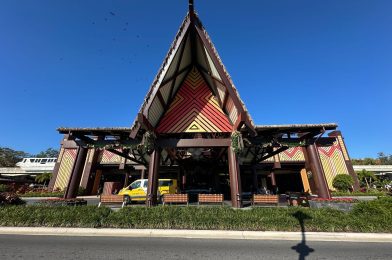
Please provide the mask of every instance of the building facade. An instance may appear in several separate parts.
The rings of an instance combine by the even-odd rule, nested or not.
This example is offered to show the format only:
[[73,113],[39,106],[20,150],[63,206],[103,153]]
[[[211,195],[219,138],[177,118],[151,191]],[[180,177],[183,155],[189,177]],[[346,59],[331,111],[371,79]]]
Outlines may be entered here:
[[310,192],[324,198],[329,198],[333,178],[338,174],[348,174],[354,177],[356,189],[358,184],[342,134],[334,123],[289,125],[257,125],[253,121],[206,31],[193,7],[193,1],[190,1],[189,10],[149,91],[131,128],[58,128],[59,133],[64,134],[59,155],[50,185],[50,189],[64,189],[66,198],[75,197],[79,186],[83,186],[88,194],[97,194],[105,181],[121,182],[124,186],[134,179],[148,178],[147,205],[151,206],[157,204],[157,188],[158,178],[176,178],[180,186],[180,193],[192,190],[207,190],[221,193],[232,202],[233,207],[241,207],[244,194],[259,192],[260,188],[274,193],[297,192]]

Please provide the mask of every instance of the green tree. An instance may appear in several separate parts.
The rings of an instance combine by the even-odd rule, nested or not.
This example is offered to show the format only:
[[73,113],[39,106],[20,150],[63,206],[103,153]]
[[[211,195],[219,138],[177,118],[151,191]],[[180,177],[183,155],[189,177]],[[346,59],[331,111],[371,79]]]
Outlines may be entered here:
[[52,173],[48,172],[41,174],[36,176],[35,179],[36,182],[39,183],[43,183],[44,185],[48,185],[47,184],[50,180],[52,176]]
[[391,165],[392,163],[392,155],[386,155],[385,153],[381,152],[379,152],[378,155],[378,159],[381,165]]
[[365,169],[361,171],[356,173],[360,182],[361,182],[361,186],[364,187],[370,188],[370,186],[373,182],[377,181],[377,178],[373,172],[367,171]]
[[59,151],[55,149],[51,148],[46,149],[48,150],[42,151],[36,155],[35,156],[35,157],[40,158],[57,158],[59,153]]
[[23,151],[17,151],[10,148],[4,147],[0,147],[0,167],[14,167],[16,163],[20,161],[25,157],[29,157],[31,155]]
[[353,178],[349,175],[345,174],[337,174],[333,180],[333,187],[337,189],[339,191],[350,191],[354,182]]

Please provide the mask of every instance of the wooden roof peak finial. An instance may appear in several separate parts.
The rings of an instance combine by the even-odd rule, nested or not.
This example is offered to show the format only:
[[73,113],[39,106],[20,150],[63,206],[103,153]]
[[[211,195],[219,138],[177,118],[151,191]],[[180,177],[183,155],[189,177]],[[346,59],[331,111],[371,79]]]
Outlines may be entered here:
[[189,13],[194,13],[194,1],[193,0],[189,0]]

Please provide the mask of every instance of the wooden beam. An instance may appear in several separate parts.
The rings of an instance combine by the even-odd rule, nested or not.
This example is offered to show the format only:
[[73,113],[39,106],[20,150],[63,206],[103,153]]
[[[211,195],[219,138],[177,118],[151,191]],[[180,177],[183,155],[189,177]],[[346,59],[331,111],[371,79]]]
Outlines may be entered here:
[[237,130],[237,131],[241,129],[244,124],[246,120],[246,116],[245,112],[243,112],[239,114],[237,119],[233,126],[233,130]]
[[[180,54],[178,62],[176,65],[176,69],[174,74],[177,74],[179,70],[184,51],[185,51],[186,39],[187,39],[185,36],[184,43],[181,50],[180,49]],[[169,100],[171,100],[173,95],[175,84],[177,81],[177,76],[172,82],[172,83],[169,96]],[[163,108],[165,108],[165,112],[168,108],[168,105]],[[188,33],[186,34],[187,35],[188,35]],[[168,103],[169,105],[169,102]]]
[[283,146],[270,153],[265,156],[262,157],[256,162],[259,163],[275,155],[279,154],[279,153],[284,151],[290,148],[287,146]]
[[163,108],[167,107],[166,106],[166,104],[164,100],[160,91],[158,91],[157,94],[157,96]]
[[[190,24],[190,20],[187,20],[185,23],[181,33],[178,36],[178,38],[176,42],[176,46],[171,50],[170,55],[167,56],[164,62],[163,68],[160,72],[160,73],[157,77],[153,85],[151,92],[149,93],[151,97],[155,96],[156,92],[159,91],[159,87],[161,86],[161,83],[165,76],[169,67],[173,60],[178,50],[178,49],[182,42],[184,38],[187,34],[188,28]],[[145,106],[141,112],[142,114],[147,115],[149,109],[153,100],[154,99],[150,99],[145,105]]]
[[163,138],[157,140],[157,145],[163,148],[175,147],[180,148],[185,148],[212,147],[229,147],[231,144],[231,139],[227,138],[223,139],[207,139],[203,138],[189,139],[171,138],[163,139]]
[[108,151],[115,154],[127,159],[136,163],[143,165],[145,165],[145,163],[129,156],[129,155],[123,152],[117,151],[119,150],[111,149],[107,149],[107,151]]
[[174,80],[180,75],[184,72],[190,69],[193,65],[191,64],[183,68],[176,73],[170,77],[164,80],[160,85],[160,86],[164,86],[165,85],[171,81]]
[[138,121],[144,129],[150,131],[155,132],[155,129],[149,121],[145,116],[144,114],[140,113],[138,115]]

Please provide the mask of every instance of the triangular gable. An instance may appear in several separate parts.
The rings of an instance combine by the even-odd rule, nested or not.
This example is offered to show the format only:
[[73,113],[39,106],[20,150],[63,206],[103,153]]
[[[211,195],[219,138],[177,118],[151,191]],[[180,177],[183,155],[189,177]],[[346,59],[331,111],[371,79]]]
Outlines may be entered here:
[[[172,104],[182,84],[192,68],[196,67],[205,84],[212,90],[212,95],[216,97],[215,102],[222,112],[227,115],[233,130],[241,128],[244,123],[254,133],[254,125],[230,78],[209,37],[196,14],[192,10],[186,17],[178,32],[166,58],[147,95],[140,111],[134,125],[140,127],[153,131],[157,130],[159,124],[169,108],[169,104]],[[198,132],[197,127],[207,131],[206,126],[203,127],[203,119],[197,119],[200,121],[191,128],[187,128],[183,131],[193,131]]]
[[232,132],[232,125],[228,118],[220,107],[215,96],[197,69],[193,68],[191,72],[187,76],[165,114],[161,120],[156,130],[159,133],[172,133],[193,132],[197,133],[210,132]]

